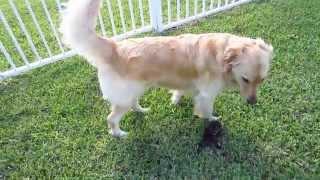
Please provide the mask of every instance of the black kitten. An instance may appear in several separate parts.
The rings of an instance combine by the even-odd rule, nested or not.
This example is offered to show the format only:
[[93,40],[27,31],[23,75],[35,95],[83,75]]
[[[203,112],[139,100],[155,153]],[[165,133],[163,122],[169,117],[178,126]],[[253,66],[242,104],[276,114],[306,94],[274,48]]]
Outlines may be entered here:
[[200,149],[208,147],[214,147],[218,149],[221,149],[222,147],[222,141],[223,131],[222,124],[218,121],[210,121],[207,125],[204,131],[204,133],[201,142],[199,143],[199,147]]

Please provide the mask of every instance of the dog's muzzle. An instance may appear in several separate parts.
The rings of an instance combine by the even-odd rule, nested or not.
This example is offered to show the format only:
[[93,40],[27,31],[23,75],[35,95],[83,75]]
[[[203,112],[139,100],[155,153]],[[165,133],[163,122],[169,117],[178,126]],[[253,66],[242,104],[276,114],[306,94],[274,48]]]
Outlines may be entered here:
[[247,103],[251,105],[255,105],[257,102],[257,100],[256,96],[249,96],[247,99]]

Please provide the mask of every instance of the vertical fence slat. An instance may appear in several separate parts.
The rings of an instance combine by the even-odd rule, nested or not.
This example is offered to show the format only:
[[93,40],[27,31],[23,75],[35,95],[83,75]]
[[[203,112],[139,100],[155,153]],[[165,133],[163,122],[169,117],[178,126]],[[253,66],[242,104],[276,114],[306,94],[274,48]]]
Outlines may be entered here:
[[120,15],[122,27],[123,32],[126,32],[126,26],[124,18],[122,4],[121,5],[121,0],[117,0],[118,6],[120,13]]
[[189,0],[186,0],[186,17],[189,17],[190,4],[188,3],[190,3]]
[[42,30],[34,13],[30,3],[29,0],[25,0],[26,5],[28,9],[28,11],[29,11],[33,21],[42,41],[43,42],[46,49],[50,57],[52,56],[52,53],[49,47],[44,35]]
[[20,14],[17,9],[13,1],[11,0],[9,0],[9,3],[18,21],[20,27],[22,31],[26,37],[28,43],[32,51],[35,55],[37,60],[40,60],[41,58],[36,48],[30,35],[25,26],[25,25],[22,20]]
[[161,0],[149,0],[149,4],[150,8],[149,7],[151,21],[152,27],[156,32],[162,32],[163,30],[162,13],[162,9],[158,7],[162,7],[162,3]]
[[179,4],[181,4],[180,0],[177,0],[177,19],[180,20],[180,12],[181,8],[180,7],[181,5]]
[[144,27],[145,23],[144,20],[144,16],[143,7],[142,0],[140,0],[138,1],[139,5],[139,9],[141,22],[142,27]]
[[117,35],[116,27],[115,26],[113,12],[111,6],[110,0],[107,0],[107,7],[109,15],[110,21],[111,21],[112,31],[114,36]]
[[64,50],[60,39],[58,34],[56,30],[56,28],[52,20],[50,13],[49,13],[47,5],[44,0],[41,0],[41,3],[47,18],[47,20],[48,20],[52,31],[58,43],[59,49],[60,47],[61,52],[64,52]]
[[213,6],[214,0],[211,0],[210,3],[210,9],[213,9]]
[[133,9],[132,0],[128,0],[129,6],[130,15],[131,19],[132,29],[136,29],[135,20]]
[[99,12],[98,18],[101,30],[103,36],[106,36],[106,33],[104,24],[102,16],[101,17],[101,12]]
[[152,15],[151,4],[151,0],[148,0],[149,16],[150,18],[150,24],[152,24]]
[[171,23],[171,0],[167,0],[167,9],[168,13],[167,11],[168,15],[168,23]]
[[198,6],[198,0],[194,0],[194,15],[197,15],[198,14],[197,10]]
[[221,7],[221,0],[218,0],[218,8]]
[[29,62],[22,49],[13,32],[4,15],[2,11],[0,9],[0,18],[4,25],[6,30],[11,38],[22,59],[24,63],[28,65],[29,63]]
[[62,6],[60,0],[55,0],[58,8],[59,13],[63,12],[62,11]]
[[16,66],[13,61],[12,58],[4,46],[0,40],[0,49],[1,51],[4,55],[7,61],[10,65],[13,70],[14,68],[15,70]]
[[202,0],[202,12],[204,15],[206,8],[206,0]]

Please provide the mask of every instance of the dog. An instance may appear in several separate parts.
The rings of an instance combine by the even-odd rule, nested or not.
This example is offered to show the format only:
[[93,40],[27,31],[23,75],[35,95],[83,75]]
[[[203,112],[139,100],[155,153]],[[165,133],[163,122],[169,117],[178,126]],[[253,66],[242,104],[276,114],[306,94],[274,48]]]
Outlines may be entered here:
[[139,99],[147,88],[154,87],[164,87],[172,90],[172,103],[177,104],[185,92],[192,91],[194,99],[194,113],[201,118],[217,120],[217,117],[212,116],[214,99],[223,90],[230,87],[239,87],[241,95],[246,99],[249,104],[255,104],[257,100],[257,89],[266,77],[270,67],[273,51],[273,47],[260,39],[253,39],[225,33],[191,34],[176,36],[135,38],[117,42],[109,38],[102,37],[96,33],[95,28],[101,0],[70,0],[64,13],[59,29],[62,34],[63,42],[80,55],[84,56],[88,62],[97,68],[97,73],[103,97],[111,103],[111,113],[107,116],[107,121],[112,137],[123,137],[128,134],[120,128],[119,124],[124,114],[131,109],[145,113],[149,109],[139,106]]

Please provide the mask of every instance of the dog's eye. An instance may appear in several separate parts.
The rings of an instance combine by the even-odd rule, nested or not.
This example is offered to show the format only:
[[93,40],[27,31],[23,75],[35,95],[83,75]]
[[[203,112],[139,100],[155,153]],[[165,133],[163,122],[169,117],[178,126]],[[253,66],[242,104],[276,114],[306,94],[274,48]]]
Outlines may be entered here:
[[249,83],[249,80],[247,78],[243,77],[242,76],[242,80],[246,83]]

